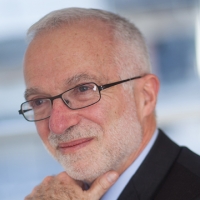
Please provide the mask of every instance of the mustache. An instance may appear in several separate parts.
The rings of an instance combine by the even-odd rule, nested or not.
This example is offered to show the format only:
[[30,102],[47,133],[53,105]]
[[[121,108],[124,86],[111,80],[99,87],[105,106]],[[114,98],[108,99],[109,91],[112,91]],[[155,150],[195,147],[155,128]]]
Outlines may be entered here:
[[98,127],[94,126],[87,126],[77,125],[67,128],[64,133],[60,134],[58,134],[51,132],[50,133],[48,137],[49,142],[53,147],[57,147],[59,143],[67,142],[72,141],[78,139],[92,137],[98,136],[99,132],[102,130]]

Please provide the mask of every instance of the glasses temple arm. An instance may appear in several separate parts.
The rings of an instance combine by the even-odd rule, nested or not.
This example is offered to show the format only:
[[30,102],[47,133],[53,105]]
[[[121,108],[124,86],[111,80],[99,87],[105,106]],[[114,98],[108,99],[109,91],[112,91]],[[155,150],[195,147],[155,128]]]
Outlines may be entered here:
[[99,91],[100,91],[113,86],[118,84],[122,84],[121,83],[136,79],[140,78],[143,76],[138,76],[136,77],[130,78],[125,80],[114,82],[109,84],[101,85],[103,86],[98,86]]
[[33,109],[26,109],[28,110],[23,110],[23,113],[22,110],[20,110],[18,111],[20,115],[21,114],[22,114],[31,110]]

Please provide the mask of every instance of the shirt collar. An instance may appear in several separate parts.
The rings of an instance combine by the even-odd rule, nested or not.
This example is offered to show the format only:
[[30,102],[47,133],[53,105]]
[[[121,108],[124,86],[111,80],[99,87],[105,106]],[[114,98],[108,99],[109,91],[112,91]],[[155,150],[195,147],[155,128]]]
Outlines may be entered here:
[[153,135],[151,139],[147,145],[141,153],[136,159],[121,175],[115,184],[105,193],[101,199],[102,200],[116,200],[119,196],[125,187],[128,183],[131,178],[135,173],[140,166],[143,161],[151,149],[158,135],[158,131],[157,128]]

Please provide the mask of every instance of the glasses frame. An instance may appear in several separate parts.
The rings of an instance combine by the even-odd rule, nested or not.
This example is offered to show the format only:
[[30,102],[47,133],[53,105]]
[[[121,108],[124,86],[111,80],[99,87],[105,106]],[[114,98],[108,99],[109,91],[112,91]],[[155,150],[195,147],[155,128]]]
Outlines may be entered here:
[[[72,110],[76,110],[88,107],[95,104],[100,101],[101,97],[101,91],[103,90],[119,84],[133,80],[138,79],[143,77],[141,76],[137,76],[135,77],[134,77],[127,79],[103,85],[100,86],[93,82],[86,83],[78,85],[58,95],[52,97],[44,98],[40,98],[43,99],[48,99],[50,100],[52,105],[53,105],[53,101],[56,99],[61,98],[64,103],[68,108]],[[86,84],[90,84],[88,83],[92,83],[96,85],[98,89],[99,93],[99,97],[98,101],[95,102],[86,106],[78,108],[73,108],[69,107],[69,106],[62,97],[63,94],[77,87],[78,86],[84,85]],[[37,120],[31,120],[27,119],[24,113],[30,110],[24,110],[22,108],[23,104],[27,103],[31,101],[33,100],[31,100],[29,101],[23,102],[20,107],[21,109],[17,112],[20,114],[22,114],[25,119],[30,122],[34,122],[43,120],[48,118],[51,116],[48,116],[48,117]],[[40,99],[39,97],[38,99]],[[33,109],[29,109],[31,110]]]

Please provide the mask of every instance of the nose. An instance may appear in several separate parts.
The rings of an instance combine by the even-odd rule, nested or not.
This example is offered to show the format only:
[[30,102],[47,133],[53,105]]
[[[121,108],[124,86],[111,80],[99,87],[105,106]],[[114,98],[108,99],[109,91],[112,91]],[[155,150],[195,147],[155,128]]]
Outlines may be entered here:
[[49,121],[49,128],[52,132],[56,134],[60,134],[64,133],[64,131],[73,126],[79,123],[80,119],[80,118],[77,113],[79,111],[75,110],[72,110],[65,105],[61,99],[55,99],[53,102],[51,114]]

